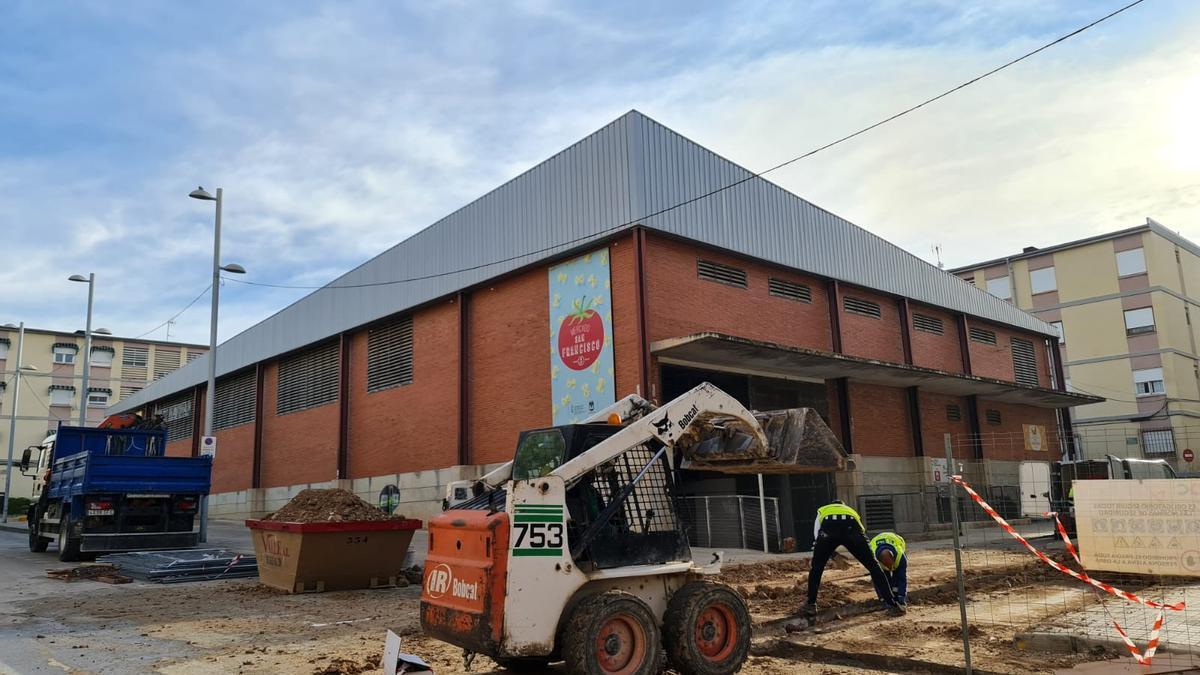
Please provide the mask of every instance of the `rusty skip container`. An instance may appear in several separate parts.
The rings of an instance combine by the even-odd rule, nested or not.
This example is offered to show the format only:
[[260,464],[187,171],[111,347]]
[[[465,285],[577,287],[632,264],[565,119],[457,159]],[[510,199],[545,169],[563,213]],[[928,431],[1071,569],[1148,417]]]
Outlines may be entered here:
[[244,523],[251,530],[261,583],[291,593],[298,593],[390,587],[401,584],[403,563],[414,532],[422,527],[422,521],[413,519],[397,519],[382,521],[321,522],[307,523],[248,520]]

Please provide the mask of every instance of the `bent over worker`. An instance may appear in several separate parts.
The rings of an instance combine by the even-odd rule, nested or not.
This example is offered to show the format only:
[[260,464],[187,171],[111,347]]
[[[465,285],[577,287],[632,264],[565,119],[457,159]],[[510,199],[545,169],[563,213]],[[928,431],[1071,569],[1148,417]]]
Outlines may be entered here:
[[[891,532],[882,532],[870,540],[870,547],[874,557],[882,569],[892,596],[898,605],[905,606],[907,599],[907,568],[906,545],[905,540],[898,534]],[[881,601],[886,601],[885,589],[880,587],[876,581],[876,592]]]
[[904,610],[896,601],[891,592],[891,588],[872,552],[865,534],[865,529],[858,512],[838,500],[818,508],[814,528],[815,541],[809,578],[807,602],[802,611],[810,620],[815,619],[817,597],[824,568],[839,546],[844,546],[870,574],[876,588],[883,591],[881,597],[890,614],[897,615],[903,614]]

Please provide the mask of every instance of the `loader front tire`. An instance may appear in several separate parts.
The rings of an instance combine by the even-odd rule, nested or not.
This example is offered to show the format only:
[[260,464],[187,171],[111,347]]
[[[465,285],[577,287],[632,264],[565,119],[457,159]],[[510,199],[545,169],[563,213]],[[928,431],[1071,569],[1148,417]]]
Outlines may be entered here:
[[697,581],[686,584],[671,597],[664,618],[664,640],[670,665],[683,675],[719,675],[737,672],[748,657],[751,637],[751,621],[745,602],[738,593],[728,586],[706,581]]
[[563,632],[562,654],[565,660],[567,672],[585,675],[657,675],[661,668],[662,637],[654,614],[646,604],[634,595],[622,591],[610,590],[584,599],[575,606]]

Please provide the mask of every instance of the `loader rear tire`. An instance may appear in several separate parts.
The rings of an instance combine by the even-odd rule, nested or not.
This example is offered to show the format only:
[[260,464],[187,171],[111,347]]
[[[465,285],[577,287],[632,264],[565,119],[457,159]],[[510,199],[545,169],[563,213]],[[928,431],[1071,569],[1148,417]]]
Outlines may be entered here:
[[585,675],[656,675],[661,669],[662,637],[655,616],[646,603],[633,595],[622,591],[610,590],[584,599],[575,606],[563,632],[562,654],[565,660],[567,672]]
[[61,562],[74,562],[80,560],[81,555],[80,550],[80,542],[78,537],[74,536],[72,531],[73,527],[69,516],[64,515],[60,523],[60,527],[58,539],[58,557]]
[[664,618],[664,640],[670,665],[683,675],[719,675],[737,672],[748,657],[751,637],[751,621],[745,602],[738,593],[728,586],[706,581],[697,581],[686,584],[671,597]]

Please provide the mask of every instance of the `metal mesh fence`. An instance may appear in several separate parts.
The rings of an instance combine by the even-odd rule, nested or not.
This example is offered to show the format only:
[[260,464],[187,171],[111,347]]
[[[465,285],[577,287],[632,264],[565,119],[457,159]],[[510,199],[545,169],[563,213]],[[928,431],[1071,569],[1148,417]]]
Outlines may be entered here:
[[682,499],[682,513],[689,541],[694,546],[713,548],[738,548],[777,552],[782,549],[778,498],[764,498],[766,518],[765,527],[766,539],[764,544],[763,509],[758,496],[718,495],[686,497]]

